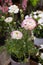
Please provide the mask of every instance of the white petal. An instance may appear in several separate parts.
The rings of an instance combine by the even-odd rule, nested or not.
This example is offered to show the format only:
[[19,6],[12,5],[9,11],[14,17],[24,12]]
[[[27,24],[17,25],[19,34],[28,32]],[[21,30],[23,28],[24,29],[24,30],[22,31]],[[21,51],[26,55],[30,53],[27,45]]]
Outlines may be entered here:
[[37,11],[32,13],[35,14],[33,15],[37,14]]
[[7,11],[10,13],[11,13],[15,12],[12,10]]
[[38,20],[38,24],[43,24],[43,18],[42,18]]
[[43,65],[40,63],[38,63],[38,65]]
[[36,15],[32,16],[36,19],[39,17]]
[[41,53],[40,58],[43,59],[43,53]]

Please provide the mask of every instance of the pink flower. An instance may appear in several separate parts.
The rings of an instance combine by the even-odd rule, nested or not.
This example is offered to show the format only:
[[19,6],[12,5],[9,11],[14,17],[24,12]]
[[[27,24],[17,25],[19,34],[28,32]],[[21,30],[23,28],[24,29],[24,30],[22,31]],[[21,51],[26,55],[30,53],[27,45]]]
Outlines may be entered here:
[[11,38],[14,39],[22,39],[23,35],[22,32],[21,32],[17,30],[13,31],[11,33]]
[[36,21],[31,18],[30,18],[23,20],[23,21],[21,25],[23,27],[27,30],[33,30],[36,26]]
[[22,7],[25,11],[27,6],[27,1],[29,0],[22,0]]
[[2,11],[4,13],[8,11],[8,6],[4,6],[3,4]]

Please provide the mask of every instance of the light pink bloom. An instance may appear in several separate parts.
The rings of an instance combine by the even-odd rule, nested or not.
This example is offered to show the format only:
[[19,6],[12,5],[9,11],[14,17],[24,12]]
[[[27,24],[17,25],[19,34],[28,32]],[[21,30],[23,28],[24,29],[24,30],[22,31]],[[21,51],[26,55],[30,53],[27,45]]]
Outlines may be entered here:
[[25,11],[27,6],[27,1],[29,0],[22,0],[22,7]]
[[27,30],[31,30],[35,28],[36,26],[36,21],[31,18],[30,18],[23,20],[23,21],[21,25],[23,27]]
[[7,17],[5,20],[6,23],[11,23],[13,19],[12,17]]
[[11,38],[14,39],[22,39],[23,35],[20,31],[16,30],[14,31],[12,31],[11,34]]
[[8,11],[8,6],[4,6],[3,4],[2,11],[4,13]]

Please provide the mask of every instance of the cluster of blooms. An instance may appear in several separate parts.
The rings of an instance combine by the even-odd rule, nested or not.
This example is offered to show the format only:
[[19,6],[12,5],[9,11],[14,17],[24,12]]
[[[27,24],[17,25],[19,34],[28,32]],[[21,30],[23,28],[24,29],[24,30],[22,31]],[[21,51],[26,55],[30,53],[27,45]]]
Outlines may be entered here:
[[[27,30],[31,30],[30,31],[34,29],[36,27],[37,27],[38,24],[39,24],[43,26],[43,12],[41,11],[35,11],[37,12],[33,12],[29,15],[31,16],[26,15],[24,20],[22,21],[21,26],[23,28]],[[4,12],[9,12],[11,15],[11,13],[18,14],[16,13],[20,12],[20,10],[18,6],[16,5],[12,5],[12,4],[9,6],[5,5],[7,6],[2,5],[4,6],[0,6],[0,10],[2,10]],[[7,17],[5,20],[6,23],[11,23],[13,21],[13,17],[9,16],[11,17]],[[9,3],[7,2],[12,3],[12,1],[10,0],[5,0],[5,3]],[[38,20],[38,22],[37,24],[36,20]],[[26,1],[27,3],[27,0]],[[22,3],[23,3],[23,2],[22,1]],[[34,19],[35,19],[35,20],[34,21]],[[41,27],[40,26],[40,28],[41,28]]]
[[38,24],[42,25],[43,27],[43,11],[35,11],[37,12],[32,12],[30,15],[30,17],[36,19],[34,20],[38,20]]
[[[21,24],[21,27],[27,30],[33,30],[36,26],[36,21],[35,20],[31,18],[27,15],[26,17],[25,15],[25,18]],[[12,31],[11,34],[12,39],[21,39],[23,35],[20,31]],[[11,13],[17,14],[19,11],[19,9],[17,5],[11,5],[8,9],[8,11],[11,15]],[[13,21],[13,17],[7,17],[5,20],[6,23],[11,23]]]
[[[8,7],[9,6],[13,4],[12,1],[13,0],[4,0],[4,2],[1,1],[3,0],[0,0],[0,3],[2,3],[2,7],[0,4],[0,9],[3,13],[8,12]],[[23,0],[22,3],[22,7],[25,11],[27,6],[27,1],[29,0]],[[15,8],[15,4],[14,7],[14,8],[11,6],[9,9],[13,9]],[[12,10],[9,10],[11,13]],[[17,10],[17,5],[16,8]],[[14,11],[15,10],[13,10],[13,11]]]
[[[11,38],[14,39],[21,39],[23,35],[20,31],[16,30],[15,30],[11,32]],[[8,12],[11,13],[17,14],[19,11],[19,10],[18,6],[14,5],[12,5],[8,8]],[[8,17],[4,20],[5,22],[10,24],[13,20],[13,17]]]

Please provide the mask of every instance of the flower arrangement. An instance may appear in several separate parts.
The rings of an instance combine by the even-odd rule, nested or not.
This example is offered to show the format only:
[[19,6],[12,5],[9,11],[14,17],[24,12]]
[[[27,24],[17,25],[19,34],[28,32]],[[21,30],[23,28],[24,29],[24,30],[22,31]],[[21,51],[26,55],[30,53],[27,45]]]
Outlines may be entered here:
[[[15,5],[11,4],[10,7],[8,4],[8,8],[7,11],[5,7],[3,11],[3,9],[1,6],[0,8],[2,12],[0,19],[0,20],[4,20],[2,21],[3,23],[3,31],[2,31],[4,36],[5,34],[6,36],[6,41],[5,39],[6,47],[8,51],[11,55],[11,58],[13,55],[13,60],[17,61],[18,62],[28,62],[29,56],[32,55],[36,55],[37,51],[38,51],[34,45],[31,40],[31,30],[33,30],[36,26],[36,21],[34,19],[27,15],[25,17],[23,9],[18,7],[18,6],[14,4]],[[7,0],[5,0],[5,3],[10,2]]]

